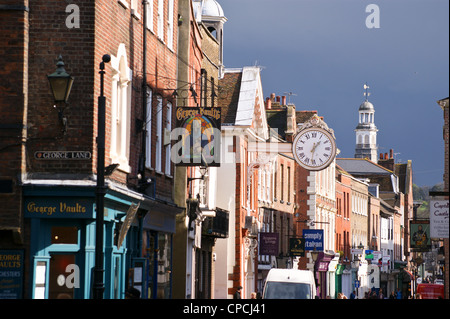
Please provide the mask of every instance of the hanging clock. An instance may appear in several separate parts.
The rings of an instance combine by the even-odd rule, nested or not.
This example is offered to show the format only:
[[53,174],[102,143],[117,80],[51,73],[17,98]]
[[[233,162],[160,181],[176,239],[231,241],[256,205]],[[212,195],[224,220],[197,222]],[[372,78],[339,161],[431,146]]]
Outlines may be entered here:
[[335,158],[336,154],[336,143],[332,131],[325,128],[326,125],[320,125],[322,121],[317,117],[315,116],[306,127],[299,132],[294,139],[292,146],[292,150],[294,157],[298,164],[307,169],[315,171],[322,170],[329,166]]

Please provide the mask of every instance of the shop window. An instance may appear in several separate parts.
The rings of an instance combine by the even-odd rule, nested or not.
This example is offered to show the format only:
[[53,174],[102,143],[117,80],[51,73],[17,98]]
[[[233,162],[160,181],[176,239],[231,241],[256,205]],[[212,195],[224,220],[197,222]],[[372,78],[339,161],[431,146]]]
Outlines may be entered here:
[[67,278],[69,274],[67,271],[67,266],[75,264],[75,254],[52,254],[50,261],[49,284],[49,299],[74,299],[74,286],[69,284]]
[[34,290],[34,299],[45,299],[46,287],[46,279],[47,263],[44,261],[38,261],[36,265],[35,271]]
[[78,228],[76,227],[58,227],[56,226],[51,228],[51,243],[54,244],[78,244]]

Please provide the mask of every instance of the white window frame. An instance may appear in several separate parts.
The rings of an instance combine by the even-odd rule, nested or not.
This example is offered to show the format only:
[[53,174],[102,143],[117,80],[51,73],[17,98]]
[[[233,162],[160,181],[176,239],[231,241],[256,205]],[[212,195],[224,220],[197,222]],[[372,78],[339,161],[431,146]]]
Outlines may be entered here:
[[168,11],[167,30],[167,45],[169,49],[173,50],[174,41],[174,0],[168,0]]
[[[170,138],[169,139],[168,141],[164,141],[165,145],[165,174],[169,176],[171,176],[171,147]],[[170,137],[170,134],[170,133],[172,129],[172,104],[171,102],[167,102],[166,109],[166,133],[168,134],[164,135]]]
[[148,86],[147,89],[147,96],[146,115],[146,119],[144,119],[145,123],[146,137],[146,161],[145,166],[148,168],[152,168],[152,157],[151,159],[152,152],[152,148],[151,150],[152,144],[152,104],[153,94],[150,88]]
[[132,84],[131,86],[132,76],[132,71],[128,66],[125,44],[121,43],[118,49],[117,56],[111,55],[112,78],[111,105],[111,146],[110,155],[112,162],[120,164],[119,169],[130,174],[131,170],[129,163],[130,135],[130,119]]
[[130,2],[131,14],[138,19],[141,19],[141,15],[138,12],[138,6],[139,0],[130,0]]
[[146,27],[152,32],[154,32],[154,1],[152,0],[148,0],[147,3],[146,22]]
[[156,120],[156,134],[155,157],[155,169],[157,173],[162,173],[162,154],[163,134],[163,124],[162,126],[163,115],[162,117],[163,101],[162,96],[158,95],[157,97]]
[[158,23],[158,27],[157,34],[160,39],[164,42],[164,0],[158,0]]

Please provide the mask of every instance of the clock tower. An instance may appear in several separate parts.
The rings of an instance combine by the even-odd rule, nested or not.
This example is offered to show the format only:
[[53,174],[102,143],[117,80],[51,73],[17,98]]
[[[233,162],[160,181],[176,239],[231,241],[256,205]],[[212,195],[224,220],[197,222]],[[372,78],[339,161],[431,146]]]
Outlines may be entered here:
[[365,91],[364,94],[366,98],[364,102],[360,105],[359,110],[359,121],[357,126],[355,130],[356,134],[356,139],[355,158],[367,158],[376,163],[377,163],[377,156],[378,152],[377,141],[377,134],[378,130],[374,123],[374,115],[375,111],[374,107],[372,103],[368,101],[368,97],[370,94],[368,91],[369,87],[366,83],[364,86]]

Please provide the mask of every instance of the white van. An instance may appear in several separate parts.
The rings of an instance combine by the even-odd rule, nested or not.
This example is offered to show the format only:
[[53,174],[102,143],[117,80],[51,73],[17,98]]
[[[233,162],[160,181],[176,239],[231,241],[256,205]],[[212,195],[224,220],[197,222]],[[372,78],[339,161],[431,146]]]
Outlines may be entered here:
[[292,269],[274,269],[276,268],[270,270],[266,280],[263,295],[263,299],[314,299],[316,294],[316,288],[313,274],[312,271]]

